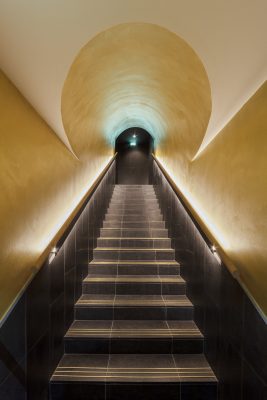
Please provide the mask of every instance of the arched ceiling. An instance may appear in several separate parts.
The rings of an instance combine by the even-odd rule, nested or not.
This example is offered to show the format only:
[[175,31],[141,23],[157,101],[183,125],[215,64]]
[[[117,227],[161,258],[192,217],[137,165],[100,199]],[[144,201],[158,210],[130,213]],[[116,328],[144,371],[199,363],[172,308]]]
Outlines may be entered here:
[[39,3],[34,0],[1,0],[0,9],[0,66],[23,94],[66,144],[69,144],[62,124],[60,108],[62,87],[68,71],[76,55],[85,44],[98,33],[117,24],[136,21],[156,24],[166,28],[184,39],[195,51],[203,62],[211,84],[213,109],[204,144],[211,140],[266,79],[267,52],[266,39],[266,24],[267,4],[266,0],[235,0],[231,1],[219,0],[205,0],[201,1],[191,0],[75,0],[47,0]]
[[169,31],[156,25],[144,23],[129,23],[117,25],[101,33],[87,43],[78,54],[70,70],[64,85],[62,97],[62,116],[64,126],[72,147],[78,157],[88,158],[93,140],[100,135],[114,148],[116,138],[120,133],[133,126],[145,129],[154,137],[155,146],[172,140],[180,150],[181,157],[190,161],[199,148],[205,133],[211,113],[211,104],[210,87],[206,72],[198,56],[185,41]]

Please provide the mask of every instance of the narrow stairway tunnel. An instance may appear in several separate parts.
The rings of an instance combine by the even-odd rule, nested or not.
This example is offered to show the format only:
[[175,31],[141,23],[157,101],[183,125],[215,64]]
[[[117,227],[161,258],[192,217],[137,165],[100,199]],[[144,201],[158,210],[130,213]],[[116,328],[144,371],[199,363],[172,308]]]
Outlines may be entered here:
[[[121,134],[116,141],[116,181],[95,248],[85,276],[82,283],[82,292],[75,305],[74,321],[66,333],[64,340],[65,353],[51,378],[51,400],[95,398],[99,400],[132,399],[158,399],[166,397],[170,400],[183,400],[190,399],[213,400],[217,399],[217,379],[204,354],[204,338],[194,321],[194,306],[187,296],[186,283],[180,273],[183,267],[175,257],[175,252],[153,184],[147,184],[151,178],[153,139],[146,131],[136,128],[131,128]],[[80,261],[85,264],[88,256],[88,239],[85,235],[79,247]]]
[[[65,353],[51,379],[51,400],[92,398],[97,399],[158,399],[162,398],[175,399],[217,399],[217,380],[203,353],[203,336],[194,322],[194,306],[186,295],[186,283],[180,274],[180,266],[175,257],[154,189],[152,185],[116,185],[93,254],[93,260],[89,263],[88,274],[83,281],[83,291],[75,306],[75,320],[65,335]],[[79,250],[86,255],[86,239],[83,247]],[[84,397],[80,397],[81,390]]]

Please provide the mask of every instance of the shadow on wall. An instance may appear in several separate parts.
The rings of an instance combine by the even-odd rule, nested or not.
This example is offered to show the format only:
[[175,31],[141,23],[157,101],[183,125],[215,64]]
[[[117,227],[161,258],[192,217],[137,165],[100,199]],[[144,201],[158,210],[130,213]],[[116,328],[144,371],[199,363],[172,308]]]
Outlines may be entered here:
[[116,140],[115,149],[117,153],[116,172],[116,184],[140,184],[142,185],[151,183],[149,174],[152,158],[151,154],[154,148],[154,141],[151,135],[141,128],[130,128],[122,133]]

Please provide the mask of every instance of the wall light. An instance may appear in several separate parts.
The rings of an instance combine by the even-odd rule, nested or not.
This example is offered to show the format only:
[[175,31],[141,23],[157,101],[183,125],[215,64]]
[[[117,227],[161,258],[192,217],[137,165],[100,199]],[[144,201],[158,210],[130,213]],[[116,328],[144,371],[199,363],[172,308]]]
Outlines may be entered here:
[[57,247],[53,247],[49,255],[48,259],[48,263],[51,264],[51,263],[56,256],[59,250]]
[[221,259],[218,253],[215,245],[212,245],[210,249],[211,249],[211,251],[216,259],[219,263],[220,264],[222,263]]

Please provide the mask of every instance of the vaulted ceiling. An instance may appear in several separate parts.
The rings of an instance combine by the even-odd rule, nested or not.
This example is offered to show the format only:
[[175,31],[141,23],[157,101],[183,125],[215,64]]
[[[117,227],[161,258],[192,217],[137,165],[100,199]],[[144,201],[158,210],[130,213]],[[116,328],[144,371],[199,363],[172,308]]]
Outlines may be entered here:
[[70,67],[81,48],[100,32],[118,24],[132,22],[143,22],[156,24],[176,34],[187,42],[197,54],[204,66],[211,86],[212,102],[211,118],[202,144],[202,148],[217,134],[266,79],[267,65],[267,45],[266,26],[267,4],[266,0],[144,0],[47,0],[43,1],[29,0],[1,0],[0,7],[0,66],[27,99],[54,130],[61,140],[69,146],[68,138],[63,127],[61,113],[61,96],[64,83]]

